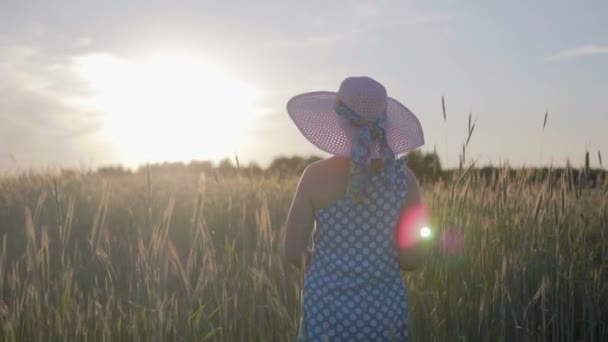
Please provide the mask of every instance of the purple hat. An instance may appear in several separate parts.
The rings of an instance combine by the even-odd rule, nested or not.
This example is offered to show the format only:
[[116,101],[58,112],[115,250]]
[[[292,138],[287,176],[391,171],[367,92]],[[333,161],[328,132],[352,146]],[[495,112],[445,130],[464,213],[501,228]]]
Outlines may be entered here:
[[[313,144],[322,150],[334,155],[351,158],[360,127],[353,125],[352,121],[336,112],[337,105],[342,104],[349,108],[364,121],[373,122],[386,114],[380,124],[384,131],[386,141],[395,155],[403,154],[424,145],[424,137],[421,125],[417,117],[407,108],[395,99],[388,97],[385,87],[376,81],[368,77],[349,77],[343,81],[338,92],[320,91],[301,94],[290,99],[287,105],[287,110],[291,118],[304,136]],[[372,152],[373,157],[379,155],[379,145],[376,141]]]

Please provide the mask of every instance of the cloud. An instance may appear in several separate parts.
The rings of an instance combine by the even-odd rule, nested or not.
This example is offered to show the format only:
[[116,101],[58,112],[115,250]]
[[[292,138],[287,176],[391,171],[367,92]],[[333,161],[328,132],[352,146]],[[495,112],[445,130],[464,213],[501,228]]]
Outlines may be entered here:
[[548,56],[548,60],[561,60],[588,56],[608,54],[608,46],[602,46],[595,44],[591,44],[580,47],[568,49],[559,52],[549,57]]
[[8,44],[0,46],[0,123],[0,169],[6,167],[7,162],[3,156],[14,156],[9,159],[19,161],[22,166],[43,166],[56,162],[67,162],[73,165],[92,156],[91,150],[102,150],[101,154],[93,156],[95,160],[109,158],[109,148],[104,148],[99,133],[101,126],[100,117],[95,113],[84,111],[70,103],[69,99],[86,94],[86,88],[72,71],[72,54],[56,49],[54,51],[38,46]]

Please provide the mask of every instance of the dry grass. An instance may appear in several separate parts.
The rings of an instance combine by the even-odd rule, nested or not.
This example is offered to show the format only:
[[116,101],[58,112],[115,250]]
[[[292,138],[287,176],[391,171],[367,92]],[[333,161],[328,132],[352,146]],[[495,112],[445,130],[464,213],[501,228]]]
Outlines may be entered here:
[[[57,177],[32,174],[0,178],[0,315],[0,340],[10,341],[88,340],[93,341],[137,340],[142,341],[291,341],[297,330],[301,274],[287,266],[281,258],[282,225],[297,178],[209,178],[186,174],[143,174],[103,177],[93,174],[74,174]],[[567,177],[534,182],[532,173],[522,173],[513,179],[505,170],[486,180],[471,169],[451,184],[425,185],[425,197],[438,227],[453,227],[465,236],[465,254],[456,258],[433,257],[423,270],[405,275],[410,289],[411,333],[417,340],[505,340],[590,341],[608,340],[608,217],[606,181],[593,190]]]

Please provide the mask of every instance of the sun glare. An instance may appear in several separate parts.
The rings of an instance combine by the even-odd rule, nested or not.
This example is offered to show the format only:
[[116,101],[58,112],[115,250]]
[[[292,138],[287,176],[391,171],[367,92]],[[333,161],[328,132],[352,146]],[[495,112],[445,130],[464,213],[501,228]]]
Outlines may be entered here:
[[245,130],[252,124],[260,91],[255,87],[231,75],[223,67],[186,56],[159,56],[136,62],[127,61],[108,55],[92,55],[77,59],[78,73],[91,87],[93,92],[82,104],[103,115],[104,135],[120,147],[122,160],[131,165],[148,161],[186,161],[194,159],[215,160],[231,156],[239,147],[247,143],[244,138]]

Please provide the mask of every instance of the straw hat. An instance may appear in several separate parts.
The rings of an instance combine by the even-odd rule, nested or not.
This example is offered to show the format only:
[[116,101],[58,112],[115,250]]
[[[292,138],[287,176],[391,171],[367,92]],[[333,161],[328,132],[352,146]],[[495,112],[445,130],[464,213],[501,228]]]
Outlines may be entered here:
[[[395,155],[403,154],[424,145],[424,137],[421,125],[417,117],[407,108],[395,99],[388,97],[385,87],[370,77],[348,77],[342,83],[338,92],[322,91],[311,92],[298,95],[290,99],[287,104],[287,110],[289,115],[303,135],[313,144],[322,150],[334,155],[346,157],[352,157],[363,125],[382,130],[383,138]],[[377,139],[373,139],[371,149],[371,157],[379,157],[382,142]],[[351,115],[341,115],[341,109],[353,114]]]

